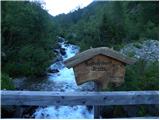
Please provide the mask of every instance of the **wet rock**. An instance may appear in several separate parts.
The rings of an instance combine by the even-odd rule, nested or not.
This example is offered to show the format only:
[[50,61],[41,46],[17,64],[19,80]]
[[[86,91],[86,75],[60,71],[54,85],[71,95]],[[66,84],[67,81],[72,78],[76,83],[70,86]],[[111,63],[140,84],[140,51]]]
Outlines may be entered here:
[[57,69],[48,69],[48,72],[51,73],[58,73],[60,71]]
[[62,55],[66,55],[66,53],[65,48],[61,48],[60,51],[61,56]]
[[63,59],[63,57],[62,56],[58,56],[57,59],[57,61],[62,61]]
[[55,49],[60,49],[61,47],[62,46],[58,43],[57,43],[52,47]]
[[53,50],[57,55],[59,53],[59,49],[55,49]]
[[91,112],[93,108],[93,106],[87,106],[88,111],[90,111]]
[[63,57],[61,56],[57,56],[57,57],[53,59],[52,64],[55,64],[56,62],[63,61]]
[[56,69],[60,70],[60,69],[64,68],[64,63],[63,65],[62,61],[59,61],[51,65],[49,69]]
[[62,42],[66,41],[65,40],[63,36],[59,37],[58,38],[58,42],[62,43]]
[[94,91],[95,89],[94,84],[96,84],[92,81],[88,82],[87,82],[79,86],[78,85],[78,90],[83,91]]
[[24,85],[24,82],[28,79],[25,77],[19,77],[21,78],[17,78],[13,79],[13,83],[16,89],[18,90],[22,90]]
[[24,110],[22,116],[22,118],[33,118],[32,113],[33,115],[33,111],[34,113],[37,108],[37,106],[23,106]]
[[62,92],[66,91],[64,89],[60,89],[61,93]]

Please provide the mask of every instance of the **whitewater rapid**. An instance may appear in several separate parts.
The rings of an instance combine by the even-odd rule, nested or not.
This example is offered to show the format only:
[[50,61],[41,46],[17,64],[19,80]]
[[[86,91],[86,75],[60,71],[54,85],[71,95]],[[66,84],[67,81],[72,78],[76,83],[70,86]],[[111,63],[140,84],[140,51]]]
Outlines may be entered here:
[[[73,68],[67,69],[63,63],[63,61],[71,57],[72,57],[79,52],[79,47],[71,44],[67,44],[64,38],[59,37],[60,42],[58,43],[62,49],[65,49],[65,55],[62,55],[59,50],[58,53],[58,57],[61,57],[62,59],[62,60],[55,63],[50,66],[51,69],[58,69],[59,72],[57,73],[49,73],[48,76],[48,80],[54,83],[52,91],[60,91],[64,92],[69,91],[93,91],[94,87],[94,83],[86,83],[80,86],[77,86],[75,79]],[[33,115],[35,118],[39,119],[43,118],[50,119],[48,118],[55,119],[93,119],[93,108],[91,107],[76,105],[78,106],[55,106],[39,107]]]

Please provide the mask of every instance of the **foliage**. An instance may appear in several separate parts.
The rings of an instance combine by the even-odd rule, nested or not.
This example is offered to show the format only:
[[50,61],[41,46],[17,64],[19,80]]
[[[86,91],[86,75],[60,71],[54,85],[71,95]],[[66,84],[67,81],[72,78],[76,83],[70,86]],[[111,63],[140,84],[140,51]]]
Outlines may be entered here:
[[[141,1],[133,1],[135,2],[129,1],[125,2],[119,1],[112,1],[98,2],[96,1],[92,3],[87,7],[83,9],[79,9],[66,15],[62,14],[62,15],[57,16],[54,18],[56,22],[60,27],[59,30],[62,31],[63,36],[73,43],[80,45],[82,49],[82,51],[91,47],[107,46],[108,47],[115,47],[120,44],[128,43],[145,39],[158,39],[158,12],[159,6],[157,1],[149,1],[145,2]],[[76,37],[69,35],[75,33]]]
[[1,19],[2,25],[2,50],[6,55],[5,59],[2,59],[2,71],[12,76],[31,76],[40,75],[44,73],[46,69],[50,64],[54,56],[55,55],[51,53],[52,51],[52,46],[54,45],[55,41],[56,31],[54,25],[53,18],[43,9],[42,8],[41,4],[37,2],[21,1],[2,1],[1,6],[2,4],[2,17],[1,15],[2,21]]
[[159,88],[159,65],[158,61],[152,62],[148,62],[143,60],[139,60],[141,61],[136,62],[136,64],[128,66],[127,66],[126,70],[125,81],[121,86],[116,88],[111,86],[110,85],[109,90],[120,90],[124,91],[123,90],[127,91],[134,90],[158,90]]
[[[153,62],[149,62],[142,60],[140,60],[136,62],[136,64],[128,66],[127,66],[125,78],[125,82],[120,86],[115,88],[115,86],[113,86],[109,85],[108,89],[105,90],[110,91],[134,91],[151,90],[159,90],[159,62],[157,61]],[[158,108],[154,106],[144,105],[140,105],[138,106],[137,107],[137,115],[138,117],[149,116],[158,116]],[[122,115],[124,115],[123,110],[124,109],[123,106],[114,106],[113,113],[115,113],[115,117],[119,117]],[[154,110],[154,112],[151,112],[150,108],[148,107],[152,107]],[[119,108],[123,109],[117,112],[118,107]]]
[[7,74],[1,73],[1,89],[14,90],[15,88],[12,82],[12,80]]

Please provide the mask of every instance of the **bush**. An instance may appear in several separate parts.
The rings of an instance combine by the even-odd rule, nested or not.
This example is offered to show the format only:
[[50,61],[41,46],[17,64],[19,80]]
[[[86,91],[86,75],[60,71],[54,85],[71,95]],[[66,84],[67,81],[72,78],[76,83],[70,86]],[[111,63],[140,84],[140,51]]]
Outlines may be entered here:
[[153,62],[149,62],[142,60],[137,61],[134,65],[127,66],[126,69],[125,81],[124,84],[119,87],[115,88],[114,88],[110,86],[109,87],[108,89],[111,90],[122,90],[126,91],[135,90],[158,90],[159,88],[159,65],[158,61]]
[[12,76],[33,76],[37,75],[36,76],[44,74],[45,71],[47,67],[51,64],[51,60],[53,59],[53,55],[54,56],[52,51],[45,51],[44,48],[39,48],[41,47],[36,48],[32,45],[26,45],[18,51],[15,59],[13,59],[13,58],[6,63],[4,70]]
[[51,59],[52,61],[54,56],[52,53],[53,53],[53,46],[55,43],[55,37],[56,31],[53,20],[52,16],[48,14],[46,10],[43,9],[41,4],[37,2],[21,1],[23,2],[13,1],[3,1],[2,4],[2,51],[5,52],[6,56],[7,57],[3,57],[2,62],[2,70],[3,72],[8,74],[13,77],[22,76],[36,76],[41,75],[45,73],[47,66],[48,68],[51,63]]
[[15,88],[12,82],[12,79],[6,74],[2,73],[1,76],[1,89],[14,90]]
[[[113,91],[133,91],[150,90],[159,90],[159,63],[158,61],[152,62],[147,62],[143,60],[139,60],[139,61],[134,64],[135,65],[130,65],[126,67],[126,69],[125,82],[121,86],[116,88],[109,85],[109,88],[106,90]],[[144,105],[140,105],[135,108],[138,110],[137,117],[146,116],[158,116],[158,108],[154,106]],[[124,114],[123,110],[123,106],[113,106],[113,111],[111,112],[115,114],[114,115],[113,117],[118,117],[122,116],[124,117],[128,116]],[[154,111],[151,112],[151,106],[154,110]],[[134,117],[136,117],[135,115]],[[107,117],[107,114],[106,115]]]

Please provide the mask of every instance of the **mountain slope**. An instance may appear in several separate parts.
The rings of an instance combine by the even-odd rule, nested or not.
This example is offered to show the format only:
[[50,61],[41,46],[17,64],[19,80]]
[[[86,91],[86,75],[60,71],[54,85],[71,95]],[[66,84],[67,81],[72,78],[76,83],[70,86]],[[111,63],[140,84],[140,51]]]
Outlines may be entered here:
[[65,37],[66,38],[71,42],[76,43],[74,44],[79,44],[82,49],[82,50],[87,49],[92,46],[93,47],[104,46],[113,47],[113,45],[116,49],[119,44],[128,43],[134,41],[149,39],[158,39],[158,8],[159,10],[158,2],[154,1],[142,2],[140,1],[136,2],[132,2],[107,1],[103,2],[94,2],[92,3],[88,6],[83,9],[79,9],[71,13],[65,15],[65,14],[60,15],[55,17],[54,19],[58,25],[59,27],[59,31],[60,35]]

